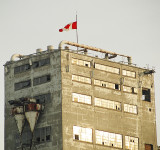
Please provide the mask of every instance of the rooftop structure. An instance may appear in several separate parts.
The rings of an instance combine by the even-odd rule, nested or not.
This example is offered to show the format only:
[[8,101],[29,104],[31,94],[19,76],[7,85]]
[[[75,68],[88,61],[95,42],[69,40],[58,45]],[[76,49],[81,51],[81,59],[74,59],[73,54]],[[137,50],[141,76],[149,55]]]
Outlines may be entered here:
[[[46,52],[38,48],[36,53],[29,55],[25,55],[16,54],[12,55],[11,60],[4,65],[5,73],[5,150],[23,150],[27,149],[52,150],[113,150],[118,149],[141,150],[152,150],[157,148],[156,126],[155,109],[154,70],[141,68],[134,65],[130,56],[123,55],[116,53],[93,47],[67,41],[62,41],[59,45],[59,49],[54,49],[53,46],[48,46]],[[125,57],[128,63],[111,61],[112,59],[119,56]],[[92,54],[96,52],[102,53],[104,57],[97,57],[90,56],[89,51],[93,51]],[[78,47],[77,50],[71,50],[70,46]],[[69,46],[64,47],[65,44]]]

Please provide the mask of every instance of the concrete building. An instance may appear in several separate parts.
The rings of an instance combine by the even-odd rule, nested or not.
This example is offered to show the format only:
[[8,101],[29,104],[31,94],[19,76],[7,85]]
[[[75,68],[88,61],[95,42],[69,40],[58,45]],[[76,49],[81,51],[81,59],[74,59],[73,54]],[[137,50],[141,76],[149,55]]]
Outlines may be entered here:
[[[117,149],[142,150],[157,150],[156,126],[155,109],[154,72],[155,71],[138,67],[132,64],[131,57],[106,51],[105,50],[66,41],[62,41],[58,49],[54,49],[50,45],[45,52],[38,48],[37,53],[25,56],[18,54],[13,55],[10,60],[4,65],[5,75],[5,150],[25,150],[29,149],[50,150],[113,150]],[[112,58],[121,56],[128,60],[128,63],[112,61]],[[79,47],[79,51],[71,50],[71,46]],[[91,53],[97,56],[90,56],[90,51],[94,51]],[[63,48],[64,43],[70,46]],[[99,57],[102,53],[101,59]]]

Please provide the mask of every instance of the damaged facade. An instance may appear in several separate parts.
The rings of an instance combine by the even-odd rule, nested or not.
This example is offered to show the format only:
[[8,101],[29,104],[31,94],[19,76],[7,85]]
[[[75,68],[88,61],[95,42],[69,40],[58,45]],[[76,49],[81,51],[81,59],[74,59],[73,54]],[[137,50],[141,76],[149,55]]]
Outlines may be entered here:
[[[66,41],[62,41],[58,49],[54,49],[50,45],[46,51],[37,50],[37,53],[25,56],[18,54],[12,56],[11,60],[4,65],[5,77],[5,150],[25,150],[29,149],[50,150],[112,150],[118,149],[135,150],[156,150],[157,146],[156,128],[154,82],[154,71],[134,66],[131,61],[131,57],[114,53],[93,47],[88,46]],[[127,64],[112,61],[113,57],[122,56],[127,58],[128,62]],[[104,54],[104,58],[93,57],[88,55],[88,50],[95,51]],[[72,46],[79,47],[79,51],[72,50],[68,47],[63,48],[64,43]]]

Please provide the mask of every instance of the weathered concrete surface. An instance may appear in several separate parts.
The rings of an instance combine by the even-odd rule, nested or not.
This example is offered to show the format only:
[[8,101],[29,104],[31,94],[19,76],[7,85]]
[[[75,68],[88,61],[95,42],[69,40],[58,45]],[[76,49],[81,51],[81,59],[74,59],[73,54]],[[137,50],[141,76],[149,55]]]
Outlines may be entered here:
[[[31,56],[30,59],[33,62],[36,61],[46,58],[50,57],[50,65],[48,65],[32,69],[32,65],[30,70],[18,74],[14,74],[14,67],[17,66],[28,63],[29,59],[27,59],[21,60],[5,66],[6,67],[8,67],[9,72],[5,74],[5,150],[11,150],[16,149],[15,142],[15,137],[14,137],[18,132],[18,130],[15,122],[13,117],[10,115],[11,111],[11,107],[8,102],[10,100],[14,100],[23,97],[32,97],[46,93],[51,93],[51,102],[46,104],[45,103],[45,107],[44,112],[41,113],[35,128],[39,128],[47,126],[51,126],[51,141],[49,142],[43,143],[36,146],[39,150],[62,150],[62,115],[61,110],[62,112],[61,97],[61,58],[60,51],[55,51],[53,52],[35,56]],[[51,81],[41,85],[33,86],[33,82],[31,82],[32,83],[31,87],[16,91],[14,91],[14,83],[26,80],[27,79],[31,79],[31,81],[33,81],[33,78],[45,75],[50,73],[51,77]],[[29,128],[25,127],[24,130],[29,130]],[[25,126],[28,126],[28,123],[26,122]]]
[[[96,58],[69,52],[62,51],[61,59],[62,75],[62,110],[63,142],[63,150],[101,150],[108,149],[112,150],[117,148],[108,147],[101,145],[96,145],[95,140],[95,130],[107,131],[108,132],[122,134],[123,136],[123,149],[125,149],[125,137],[127,135],[139,138],[139,150],[145,149],[145,143],[152,144],[155,150],[157,145],[156,132],[155,108],[154,85],[153,75],[143,75],[139,76],[144,70],[140,68],[130,66]],[[92,65],[91,68],[72,64],[72,58],[75,58],[109,66],[120,68],[120,73],[119,75],[95,69]],[[93,129],[93,143],[89,143],[78,141],[73,140],[73,127],[74,125]],[[123,110],[119,111],[97,107],[94,106],[94,97],[116,101],[121,102]],[[80,103],[72,102],[72,93],[78,93],[91,96],[92,98],[92,104],[88,105]],[[120,84],[121,84],[121,89],[120,91],[97,86],[94,85],[94,79]],[[92,84],[87,84],[79,82],[72,81],[72,74],[83,76],[91,78]],[[137,105],[138,109],[138,114],[133,114],[124,112],[123,103]],[[151,102],[141,101],[142,94],[142,87],[151,89]],[[122,87],[123,85],[138,88],[138,94],[123,92]],[[136,78],[128,77],[122,75],[122,71],[123,69],[132,71],[136,72]],[[69,66],[69,72],[66,72],[66,66]],[[123,84],[120,83],[122,77],[124,80]],[[150,113],[149,108],[151,108],[151,112]],[[141,83],[141,86],[138,84]]]
[[[14,138],[14,136],[18,131],[14,120],[10,113],[11,106],[8,104],[8,100],[14,100],[23,97],[33,97],[41,94],[51,92],[51,102],[46,104],[44,112],[41,113],[37,123],[36,128],[51,126],[51,142],[42,143],[36,146],[38,150],[114,150],[115,148],[96,144],[95,134],[95,130],[99,130],[114,133],[121,134],[123,137],[122,143],[125,150],[125,136],[137,137],[139,140],[139,150],[145,149],[145,143],[152,144],[155,150],[157,145],[156,132],[155,105],[154,86],[154,79],[153,75],[144,75],[143,73],[144,69],[132,66],[122,64],[81,54],[70,52],[66,50],[56,50],[56,51],[30,57],[29,59],[25,59],[6,65],[8,71],[5,75],[5,150],[11,150],[16,149]],[[34,62],[48,57],[50,58],[50,65],[45,66],[29,70],[18,74],[14,74],[14,67],[28,63],[30,60]],[[92,129],[93,137],[92,143],[84,142],[73,139],[73,126],[78,126]],[[121,103],[121,110],[117,110],[98,107],[94,106],[94,97],[119,102]],[[91,105],[74,102],[72,100],[72,93],[77,93],[91,96],[92,100]],[[103,64],[103,65],[115,67],[120,69],[120,74],[116,74],[103,71],[94,68],[94,63]],[[111,89],[104,87],[94,85],[94,79],[114,83],[120,85],[120,90]],[[33,79],[47,74],[51,74],[51,81],[41,85],[33,86]],[[14,91],[14,83],[20,82],[21,81],[31,79],[31,87],[20,90]],[[72,81],[72,74],[86,77],[91,79],[91,84],[87,84],[80,82]],[[151,102],[142,101],[142,87],[147,88],[151,90]],[[76,58],[81,60],[85,60],[91,62],[91,67],[80,66],[72,64],[72,58]],[[138,114],[132,114],[124,111],[124,104],[129,104],[136,105],[138,109]],[[138,88],[138,94],[125,92],[123,90],[123,85]],[[136,72],[136,78],[124,76],[121,74],[123,69]],[[24,130],[29,130],[28,124],[26,124]]]

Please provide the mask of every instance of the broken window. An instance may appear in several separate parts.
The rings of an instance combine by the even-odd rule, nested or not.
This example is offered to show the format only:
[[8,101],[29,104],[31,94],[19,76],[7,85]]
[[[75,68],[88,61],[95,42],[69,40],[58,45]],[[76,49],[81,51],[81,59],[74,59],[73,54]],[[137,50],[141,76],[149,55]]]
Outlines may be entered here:
[[14,84],[15,90],[15,91],[18,90],[30,87],[31,85],[31,80],[29,80],[20,82]]
[[51,100],[51,94],[50,93],[46,93],[48,94],[44,94],[33,97],[36,99],[37,103],[41,103],[39,104],[45,103],[49,103]]
[[96,85],[106,87],[108,88],[120,90],[120,85],[118,84],[116,84],[108,82],[98,80],[94,80],[94,85]]
[[14,68],[14,74],[20,73],[26,71],[31,69],[29,68],[31,68],[29,64],[25,64],[25,65],[18,66]]
[[133,87],[125,86],[123,86],[123,90],[124,92],[135,93],[135,95],[138,91],[137,88]]
[[82,66],[90,67],[90,62],[88,61],[81,60],[73,58],[72,59],[72,64],[74,64]]
[[146,101],[151,102],[150,89],[144,88],[142,88],[142,100]]
[[121,87],[117,84],[115,84],[115,89],[119,90],[120,88]]
[[90,128],[85,128],[77,126],[73,126],[73,138],[74,140],[78,140],[87,142],[91,142],[92,144],[92,129]]
[[120,70],[121,69],[113,67],[100,64],[95,63],[95,68],[101,70],[113,73],[118,74],[119,74]]
[[79,81],[85,83],[91,84],[91,79],[86,77],[76,75],[72,75],[72,80],[77,81]]
[[72,93],[72,101],[82,103],[91,104],[91,96],[84,95],[75,93]]
[[129,150],[134,150],[132,149],[137,150],[138,150],[138,138],[129,136],[125,136],[125,148]]
[[106,132],[97,130],[95,131],[96,133],[96,144],[98,144],[108,146],[120,148],[122,148],[122,135],[120,134]]
[[127,112],[137,114],[137,106],[128,104],[124,104],[124,111]]
[[50,64],[50,58],[45,58],[47,59],[38,60],[40,61],[33,62],[33,68],[35,68],[43,66]]
[[135,78],[136,76],[136,72],[126,70],[122,70],[122,75]]
[[47,127],[39,128],[35,129],[35,137],[34,137],[37,144],[39,143],[48,142],[51,140],[51,127],[49,126]]
[[33,84],[34,86],[37,85],[45,83],[50,81],[51,80],[50,75],[46,75],[41,77],[35,78],[34,77]]
[[145,144],[145,150],[153,150],[153,145],[151,144]]
[[117,110],[121,110],[121,103],[119,102],[117,102],[109,100],[98,98],[93,99],[95,100],[95,106],[97,106],[105,108],[113,109]]

